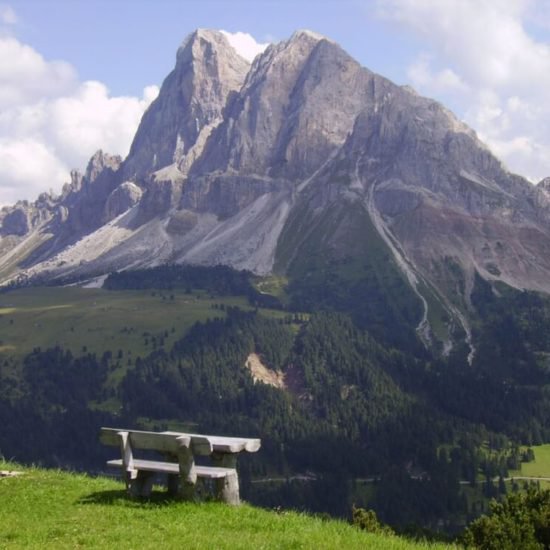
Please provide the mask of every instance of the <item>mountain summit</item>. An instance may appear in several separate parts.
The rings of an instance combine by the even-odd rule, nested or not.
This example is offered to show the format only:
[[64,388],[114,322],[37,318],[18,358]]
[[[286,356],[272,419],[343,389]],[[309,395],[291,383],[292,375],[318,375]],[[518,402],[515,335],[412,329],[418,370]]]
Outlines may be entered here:
[[222,32],[200,29],[188,36],[177,52],[175,68],[163,82],[160,94],[145,113],[126,160],[96,152],[83,176],[76,172],[59,197],[43,194],[33,203],[23,201],[0,212],[0,280],[97,276],[115,270],[171,263],[224,264],[261,274],[280,273],[289,278],[289,290],[298,305],[314,299],[322,303],[331,287],[344,305],[364,300],[360,316],[372,311],[409,319],[426,345],[449,351],[454,335],[461,334],[469,341],[469,315],[476,278],[550,293],[550,186],[546,179],[537,186],[508,172],[468,127],[441,105],[362,67],[334,42],[311,31],[298,31],[285,41],[271,45],[250,64],[235,51]]

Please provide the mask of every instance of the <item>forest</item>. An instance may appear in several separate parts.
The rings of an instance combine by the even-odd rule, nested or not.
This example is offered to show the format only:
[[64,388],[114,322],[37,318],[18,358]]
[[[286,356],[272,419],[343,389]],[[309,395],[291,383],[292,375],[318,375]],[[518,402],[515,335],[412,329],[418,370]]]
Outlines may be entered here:
[[[244,499],[269,507],[289,507],[348,517],[354,505],[375,509],[381,520],[400,530],[422,527],[453,532],[488,508],[466,498],[463,483],[479,488],[487,498],[502,495],[508,490],[501,480],[530,456],[525,447],[550,441],[550,300],[544,296],[500,286],[496,289],[478,277],[471,300],[476,310],[474,330],[476,353],[472,366],[465,361],[466,352],[459,348],[447,358],[436,357],[411,339],[411,326],[406,316],[380,316],[382,305],[372,305],[373,318],[360,317],[343,307],[349,298],[326,296],[322,302],[305,299],[306,287],[299,288],[299,298],[284,300],[259,292],[253,275],[224,268],[167,267],[110,275],[105,289],[161,290],[168,293],[175,288],[205,291],[214,297],[225,316],[197,322],[170,346],[156,345],[145,355],[126,359],[116,348],[102,354],[70,352],[62,347],[36,348],[22,359],[18,376],[13,375],[14,364],[5,358],[0,365],[0,418],[12,420],[0,423],[0,451],[6,458],[101,472],[107,451],[98,444],[99,426],[164,428],[175,423],[196,431],[262,438],[262,451],[240,463]],[[257,353],[268,368],[284,373],[285,389],[255,382],[244,365],[250,353]],[[245,309],[224,304],[224,296],[244,295],[252,307]],[[382,326],[389,334],[401,331],[406,337],[379,338],[376,327]],[[279,483],[260,482],[272,478],[287,479]]]

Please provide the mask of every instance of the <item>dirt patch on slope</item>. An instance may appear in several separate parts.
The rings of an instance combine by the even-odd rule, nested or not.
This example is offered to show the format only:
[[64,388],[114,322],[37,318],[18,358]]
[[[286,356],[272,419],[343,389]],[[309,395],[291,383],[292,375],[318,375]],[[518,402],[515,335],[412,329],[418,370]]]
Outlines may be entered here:
[[252,377],[255,382],[261,382],[280,389],[286,389],[285,376],[283,372],[270,369],[265,365],[262,362],[259,356],[255,353],[250,353],[245,363],[245,367],[250,370]]

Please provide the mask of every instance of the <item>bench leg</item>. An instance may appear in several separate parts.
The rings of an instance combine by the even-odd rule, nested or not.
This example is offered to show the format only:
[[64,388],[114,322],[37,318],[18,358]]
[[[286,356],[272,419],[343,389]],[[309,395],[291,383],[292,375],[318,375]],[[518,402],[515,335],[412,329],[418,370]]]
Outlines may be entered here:
[[126,473],[126,483],[128,495],[134,498],[139,497],[144,497],[149,498],[151,494],[154,477],[154,472],[144,471],[139,470],[136,476],[134,472]]
[[196,500],[196,483],[194,484],[181,479],[181,476],[176,474],[169,474],[167,480],[167,484],[168,494],[171,496],[178,497],[183,500],[187,500],[192,501]]
[[192,452],[189,447],[189,440],[185,441],[182,441],[178,454],[178,458],[180,475],[180,480],[178,490],[178,496],[184,500],[194,501],[196,497],[195,488],[197,477],[195,469],[194,457]]
[[125,471],[123,469],[123,473],[126,486],[127,494],[131,497],[137,496],[137,488],[139,484],[137,478],[139,472],[135,470]]
[[228,504],[235,505],[240,505],[239,487],[238,476],[236,472],[226,476],[225,478],[217,479],[216,482],[216,497],[220,500]]
[[140,490],[140,497],[150,498],[152,492],[152,488],[154,479],[154,472],[142,471],[138,474],[138,480],[139,478],[141,483]]

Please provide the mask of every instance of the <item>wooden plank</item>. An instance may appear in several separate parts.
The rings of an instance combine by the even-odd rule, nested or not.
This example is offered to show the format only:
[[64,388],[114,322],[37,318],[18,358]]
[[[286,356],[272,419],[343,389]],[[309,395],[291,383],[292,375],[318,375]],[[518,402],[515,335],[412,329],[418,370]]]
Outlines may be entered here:
[[100,434],[100,441],[106,445],[116,446],[120,445],[120,432],[127,432],[133,449],[154,450],[176,454],[180,451],[183,441],[180,439],[190,437],[191,446],[194,454],[208,456],[212,451],[212,445],[207,437],[195,434],[188,434],[176,432],[153,432],[137,430],[125,430],[113,428],[108,428],[102,427]]
[[257,452],[261,446],[261,440],[259,439],[230,437],[169,431],[161,432],[151,432],[136,430],[127,430],[112,428],[101,428],[100,441],[105,444],[115,446],[119,445],[118,432],[125,431],[134,434],[133,437],[138,445],[153,445],[153,447],[137,447],[140,448],[151,448],[155,449],[158,442],[162,441],[164,445],[168,446],[168,449],[158,449],[168,452],[174,452],[172,449],[173,444],[169,438],[167,443],[164,442],[162,435],[178,435],[189,436],[192,438],[193,452],[196,454],[210,454],[209,445],[212,445],[213,450],[220,452],[235,453],[244,451],[251,452]]
[[[151,471],[170,474],[179,474],[179,464],[159,461],[146,460],[138,459],[134,459],[134,468],[137,470]],[[195,465],[195,469],[197,476],[212,479],[219,479],[236,473],[235,469]],[[107,461],[107,466],[118,467],[122,467],[122,459],[116,459]]]
[[[146,460],[138,459],[134,459],[134,468],[138,470],[155,471],[155,472],[173,474],[179,474],[179,463],[170,463],[158,461]],[[109,460],[107,463],[108,466],[118,467],[122,466],[122,459],[116,459],[114,460]]]
[[226,453],[237,453],[245,451],[250,452],[257,452],[261,446],[261,440],[259,439],[218,436],[199,434],[192,434],[181,432],[170,431],[160,432],[164,434],[176,435],[176,434],[189,436],[193,439],[198,438],[206,438],[211,444],[214,451]]

